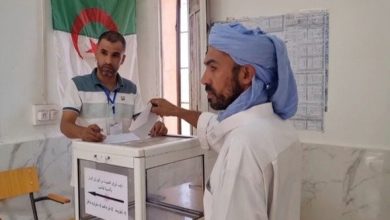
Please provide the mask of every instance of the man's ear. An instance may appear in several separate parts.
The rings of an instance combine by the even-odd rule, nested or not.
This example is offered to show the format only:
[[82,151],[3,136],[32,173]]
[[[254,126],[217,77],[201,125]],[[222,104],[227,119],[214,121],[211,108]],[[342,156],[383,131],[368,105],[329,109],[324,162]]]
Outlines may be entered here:
[[256,72],[255,68],[251,65],[247,64],[248,65],[243,65],[242,68],[240,76],[240,82],[242,87],[247,88],[250,86],[251,86],[253,77],[255,76]]
[[124,63],[126,56],[127,55],[123,55],[122,60],[120,64],[122,65]]

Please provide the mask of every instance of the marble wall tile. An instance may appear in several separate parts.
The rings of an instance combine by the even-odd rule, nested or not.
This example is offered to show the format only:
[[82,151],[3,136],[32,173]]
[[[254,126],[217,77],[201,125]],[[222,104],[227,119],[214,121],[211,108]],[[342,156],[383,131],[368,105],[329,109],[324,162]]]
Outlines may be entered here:
[[301,213],[301,220],[327,220],[331,219],[340,220],[382,220],[389,219],[390,213],[390,151],[386,150],[362,149],[347,147],[304,144],[304,151],[303,184],[302,190]]
[[[303,181],[301,207],[301,220],[387,220],[390,215],[390,150],[380,150],[312,144],[304,144]],[[4,170],[27,166],[36,165],[39,169],[41,188],[40,194],[43,195],[52,192],[62,194],[73,200],[73,189],[70,185],[71,157],[70,141],[64,137],[46,139],[13,144],[6,144],[0,145],[0,170]],[[5,220],[27,220],[32,219],[32,213],[27,195],[0,202],[0,219]],[[73,204],[62,205],[51,202],[37,202],[40,219],[55,220],[68,219],[73,216],[74,210]]]
[[[39,176],[41,189],[39,193],[35,193],[36,197],[43,195],[47,195],[48,192],[61,194],[69,198],[73,201],[73,189],[70,185],[71,155],[70,140],[61,137],[57,138],[52,138],[44,140],[39,140],[13,144],[6,144],[0,145],[0,170],[6,170],[35,165],[39,171]],[[20,196],[15,198],[5,200],[0,202],[0,218],[3,220],[14,220],[33,219],[29,196]],[[68,219],[74,215],[73,203],[63,205],[49,201],[36,202],[40,219],[51,219],[55,220]]]

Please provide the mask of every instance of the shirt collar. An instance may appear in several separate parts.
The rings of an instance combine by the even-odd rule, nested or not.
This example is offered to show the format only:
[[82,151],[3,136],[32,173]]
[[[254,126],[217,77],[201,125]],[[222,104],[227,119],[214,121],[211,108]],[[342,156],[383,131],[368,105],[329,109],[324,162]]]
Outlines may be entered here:
[[244,111],[242,111],[231,116],[214,125],[210,129],[209,127],[207,137],[209,144],[213,145],[217,144],[221,138],[231,131],[240,126],[244,124],[249,123],[255,118],[259,118],[259,117],[263,118],[274,117],[275,115],[273,108],[271,103],[263,103],[265,104],[256,105]]
[[247,121],[242,119],[244,118],[248,118],[269,117],[275,114],[273,110],[272,103],[268,102],[263,104],[256,105],[244,111],[239,112],[221,121],[221,124],[235,124],[239,125],[246,122]]

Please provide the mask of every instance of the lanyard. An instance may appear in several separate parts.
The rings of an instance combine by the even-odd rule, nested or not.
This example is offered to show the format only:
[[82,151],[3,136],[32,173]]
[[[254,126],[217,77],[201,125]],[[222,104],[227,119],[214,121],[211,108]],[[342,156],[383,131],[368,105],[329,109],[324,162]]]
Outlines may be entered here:
[[112,111],[115,116],[115,101],[117,93],[117,89],[114,90],[114,95],[112,99],[111,98],[110,93],[112,92],[103,86],[100,86],[104,92],[107,98],[107,102],[110,104],[111,102],[112,106]]

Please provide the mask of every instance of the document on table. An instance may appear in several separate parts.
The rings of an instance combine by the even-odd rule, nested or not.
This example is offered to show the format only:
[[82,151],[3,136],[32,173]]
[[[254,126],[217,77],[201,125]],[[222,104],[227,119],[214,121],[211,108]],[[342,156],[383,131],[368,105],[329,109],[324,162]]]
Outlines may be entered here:
[[112,144],[123,143],[135,140],[140,140],[140,138],[136,135],[135,134],[130,132],[131,133],[126,133],[118,134],[108,135],[103,142],[104,143],[108,144]]

